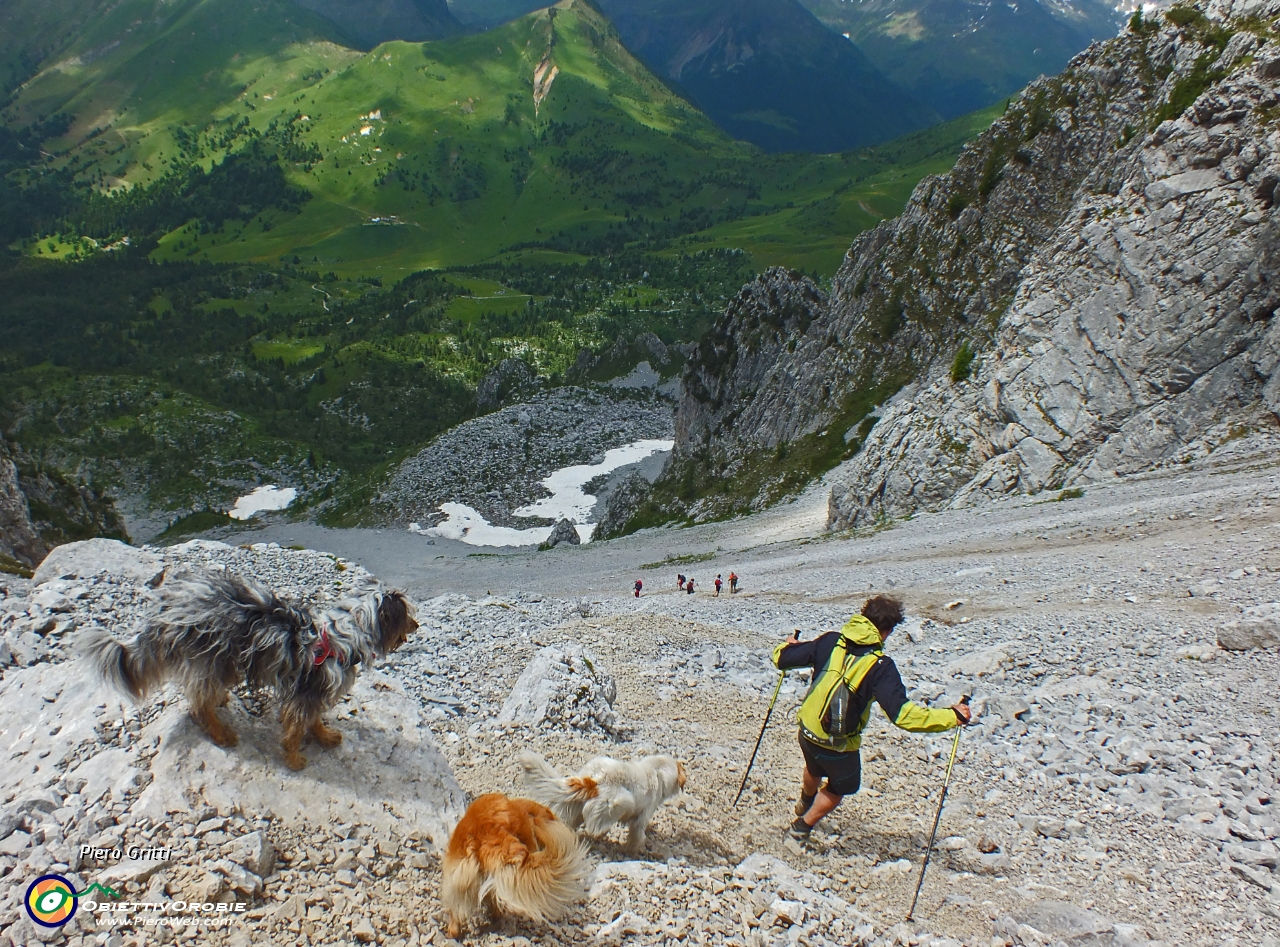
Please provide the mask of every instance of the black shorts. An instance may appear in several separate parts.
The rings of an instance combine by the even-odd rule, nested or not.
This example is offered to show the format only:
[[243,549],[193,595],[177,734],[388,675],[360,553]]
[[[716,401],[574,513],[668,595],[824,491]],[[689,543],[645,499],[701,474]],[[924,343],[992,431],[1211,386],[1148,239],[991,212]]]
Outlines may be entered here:
[[810,742],[801,733],[799,740],[808,773],[818,778],[826,777],[827,781],[826,790],[834,795],[844,796],[856,793],[860,787],[861,767],[859,751],[838,752],[820,747]]

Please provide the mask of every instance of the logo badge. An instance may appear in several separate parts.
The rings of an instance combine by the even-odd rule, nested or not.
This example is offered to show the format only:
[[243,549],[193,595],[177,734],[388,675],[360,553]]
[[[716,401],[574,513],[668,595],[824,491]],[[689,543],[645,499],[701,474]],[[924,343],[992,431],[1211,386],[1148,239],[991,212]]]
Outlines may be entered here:
[[26,913],[34,923],[47,928],[59,928],[66,924],[76,913],[79,897],[97,890],[112,898],[119,898],[117,893],[97,883],[92,884],[83,892],[77,893],[71,883],[64,877],[56,874],[47,874],[39,877],[28,886],[24,902]]
[[26,892],[25,903],[26,912],[32,921],[41,926],[48,928],[57,928],[66,924],[75,914],[78,904],[78,897],[73,886],[62,875],[48,874],[41,876],[31,883]]

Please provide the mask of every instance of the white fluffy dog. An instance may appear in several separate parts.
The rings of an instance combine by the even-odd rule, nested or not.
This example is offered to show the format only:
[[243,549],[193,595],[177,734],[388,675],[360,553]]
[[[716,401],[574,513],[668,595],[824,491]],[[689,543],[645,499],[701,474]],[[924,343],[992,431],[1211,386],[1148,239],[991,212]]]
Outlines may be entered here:
[[576,776],[562,777],[542,756],[528,750],[518,757],[525,771],[525,784],[531,797],[550,808],[560,819],[575,829],[582,828],[593,838],[601,838],[616,824],[624,823],[628,826],[627,852],[634,854],[644,845],[647,826],[660,806],[679,792],[685,785],[685,773],[682,765],[672,757],[664,755],[648,756],[636,762],[625,762],[606,757],[593,758]]

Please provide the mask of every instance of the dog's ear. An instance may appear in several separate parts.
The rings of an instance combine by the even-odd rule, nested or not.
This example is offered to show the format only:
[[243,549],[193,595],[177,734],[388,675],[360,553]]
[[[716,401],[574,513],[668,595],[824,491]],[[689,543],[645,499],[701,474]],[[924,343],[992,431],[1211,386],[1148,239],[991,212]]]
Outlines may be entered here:
[[381,641],[387,652],[394,651],[404,644],[410,634],[419,627],[412,613],[412,609],[403,593],[396,591],[392,591],[382,596],[378,609],[377,615]]

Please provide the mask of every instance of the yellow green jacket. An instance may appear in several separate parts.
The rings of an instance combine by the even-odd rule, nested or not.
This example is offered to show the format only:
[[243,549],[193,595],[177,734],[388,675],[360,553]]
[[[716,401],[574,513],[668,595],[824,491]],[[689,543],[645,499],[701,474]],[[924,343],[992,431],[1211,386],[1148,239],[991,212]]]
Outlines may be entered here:
[[[869,720],[872,701],[878,703],[889,719],[900,728],[914,732],[940,732],[958,726],[956,713],[949,709],[929,709],[908,700],[905,686],[893,660],[883,653],[880,633],[872,623],[861,615],[853,615],[839,632],[830,632],[815,639],[792,644],[782,643],[773,651],[773,662],[780,670],[812,666],[814,682],[800,708],[798,719],[803,734],[815,743],[840,752],[851,752],[860,748],[862,733]],[[848,732],[844,741],[832,741],[822,726],[822,717],[842,674],[853,696],[850,706]]]

